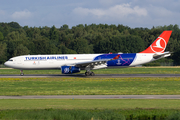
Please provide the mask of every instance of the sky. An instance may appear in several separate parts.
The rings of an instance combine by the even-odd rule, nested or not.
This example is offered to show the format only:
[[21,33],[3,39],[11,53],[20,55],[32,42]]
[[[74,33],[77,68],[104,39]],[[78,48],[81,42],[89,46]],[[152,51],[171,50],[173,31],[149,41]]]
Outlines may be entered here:
[[77,25],[82,24],[88,24],[86,25],[95,24],[106,24],[110,25],[113,24],[117,25],[120,24],[134,28],[138,27],[149,28],[151,29],[154,26],[174,25],[177,24],[179,27],[180,23],[180,0],[122,0],[1,0],[0,9],[0,22],[5,22],[7,23],[12,21],[17,22],[22,26],[37,27],[42,27],[46,26],[51,27],[54,25],[57,28],[59,28],[65,24],[67,24],[70,28]]

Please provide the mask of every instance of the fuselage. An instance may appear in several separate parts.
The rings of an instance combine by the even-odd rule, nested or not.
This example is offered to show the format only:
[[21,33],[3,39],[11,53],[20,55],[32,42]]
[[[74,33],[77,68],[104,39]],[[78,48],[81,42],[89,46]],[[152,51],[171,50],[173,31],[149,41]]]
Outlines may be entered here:
[[[78,63],[86,62],[91,61],[99,60],[104,59],[111,59],[118,55],[118,54],[57,54],[55,55],[26,55],[14,57],[10,59],[8,60],[10,61],[5,62],[5,65],[12,68],[24,70],[47,69],[61,69],[61,66],[74,65]],[[150,62],[155,60],[153,57],[154,54],[150,53],[145,53],[147,54],[141,53],[131,53],[129,54],[119,54],[120,55],[119,59],[108,61],[106,66],[109,67],[113,68],[120,67],[126,67],[135,66]]]

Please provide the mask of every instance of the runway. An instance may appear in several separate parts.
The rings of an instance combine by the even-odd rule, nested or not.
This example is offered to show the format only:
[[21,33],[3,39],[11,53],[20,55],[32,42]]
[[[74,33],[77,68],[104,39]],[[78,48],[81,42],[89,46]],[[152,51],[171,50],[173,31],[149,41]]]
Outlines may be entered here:
[[83,74],[70,74],[66,75],[62,74],[26,74],[23,76],[17,75],[19,74],[14,75],[10,74],[11,75],[0,75],[0,78],[16,78],[23,77],[21,78],[25,77],[23,78],[30,77],[81,77],[79,78],[84,77],[88,77],[86,78],[92,77],[96,78],[100,77],[100,78],[104,77],[108,78],[106,77],[114,78],[112,77],[116,78],[129,77],[180,77],[180,74],[97,74],[94,76],[86,76]]
[[49,95],[45,96],[41,95],[43,96],[0,96],[0,99],[180,99],[180,95]]

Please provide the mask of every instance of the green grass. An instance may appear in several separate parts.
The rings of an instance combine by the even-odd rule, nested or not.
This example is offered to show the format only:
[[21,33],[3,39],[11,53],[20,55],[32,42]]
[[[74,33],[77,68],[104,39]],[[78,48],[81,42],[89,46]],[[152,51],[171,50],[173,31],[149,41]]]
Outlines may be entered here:
[[173,118],[175,120],[180,117],[180,113],[179,110],[170,109],[166,110],[158,109],[143,109],[145,110],[139,109],[130,109],[126,110],[118,109],[109,110],[109,109],[102,110],[98,110],[86,109],[88,110],[80,109],[74,109],[70,110],[60,109],[33,109],[27,110],[25,109],[21,110],[17,109],[19,110],[4,110],[0,111],[0,119],[27,119],[31,120],[38,119],[45,120],[43,119],[54,120],[126,120],[133,120],[131,119],[139,120],[137,119],[146,120],[163,120],[167,118],[169,120],[170,120]]
[[75,120],[80,119],[78,120],[91,119],[104,119],[102,120],[115,119],[124,118],[124,116],[128,119],[147,119],[151,118],[152,119],[154,118],[163,120],[172,114],[179,112],[180,105],[180,101],[178,100],[139,100],[135,99],[117,100],[111,100],[107,99],[103,100],[89,100],[67,99],[32,99],[26,100],[19,99],[21,100],[15,99],[3,99],[5,100],[0,100],[0,119],[60,119]]
[[125,95],[163,95],[180,94],[180,78],[0,78],[0,95],[73,95]]
[[115,119],[119,120],[119,118],[126,118],[127,120],[136,119],[143,119],[141,120],[150,119],[163,120],[169,116],[169,118],[173,118],[177,117],[180,118],[180,101],[178,100],[145,100],[141,99],[139,100],[135,99],[117,100],[119,99],[109,100],[110,99],[96,100],[92,99],[92,100],[67,99],[23,99],[25,100],[19,99],[1,99],[0,102],[0,119],[54,119],[79,120],[102,119],[104,120]]
[[113,69],[107,69],[95,70],[95,73],[98,74],[180,74],[180,68],[176,67],[131,67],[129,68]]
[[[133,68],[128,68],[112,69],[108,69],[92,70],[96,73],[94,74],[180,74],[180,68],[178,67],[131,67]],[[24,74],[61,74],[61,71],[59,70],[24,70]],[[14,69],[0,69],[0,74],[20,74],[20,70]],[[86,71],[81,71],[81,73],[83,73]]]
[[[180,100],[162,100],[152,99],[148,100],[126,99],[120,100],[116,99],[110,100],[107,99],[103,100],[89,100],[67,99],[0,99],[0,119],[64,119],[68,120],[79,119],[89,119],[93,120],[98,119],[119,119],[118,116],[125,116],[127,120],[132,119],[150,119],[163,120],[169,116],[169,118],[180,116],[179,112],[180,104]],[[70,95],[74,94],[81,95],[87,94],[91,95],[100,94],[120,94],[118,95],[129,94],[135,95],[139,94],[141,95],[150,94],[180,94],[180,78],[0,78],[0,95]],[[180,69],[175,67],[176,68],[146,68],[135,68],[113,69],[104,69],[95,71],[96,74],[180,74]],[[60,70],[27,70],[23,72],[26,74],[61,74]],[[0,69],[0,74],[20,74],[19,70],[11,69]],[[84,71],[80,72],[83,73]]]
[[[116,99],[110,100],[107,99],[103,100],[89,100],[67,99],[0,99],[0,119],[64,119],[68,120],[81,119],[89,119],[93,120],[98,119],[119,119],[118,116],[125,116],[127,120],[130,119],[150,119],[163,120],[169,116],[171,118],[175,117],[179,115],[180,101],[178,100],[162,100],[152,99],[148,100],[126,99],[120,100]],[[81,95],[88,94],[92,95],[97,94],[130,94],[134,95],[141,94],[139,95],[152,94],[180,94],[180,78],[0,78],[0,95],[66,95],[70,95],[74,94]],[[97,74],[125,74],[137,73],[157,74],[155,73],[164,74],[180,74],[179,68],[126,68],[124,69],[103,69],[99,71],[97,70],[94,72]],[[61,71],[57,70],[39,70],[35,71],[23,71],[27,74],[60,74]],[[0,69],[0,74],[19,74],[19,70],[9,69]]]
[[0,102],[0,108],[1,110],[8,109],[47,109],[51,108],[56,109],[134,109],[138,108],[143,109],[179,109],[180,107],[180,100],[164,100],[150,99],[144,100],[146,99],[111,99],[113,100],[107,99],[102,99],[104,100],[98,99],[99,100],[93,99],[86,100],[72,99],[1,99]]

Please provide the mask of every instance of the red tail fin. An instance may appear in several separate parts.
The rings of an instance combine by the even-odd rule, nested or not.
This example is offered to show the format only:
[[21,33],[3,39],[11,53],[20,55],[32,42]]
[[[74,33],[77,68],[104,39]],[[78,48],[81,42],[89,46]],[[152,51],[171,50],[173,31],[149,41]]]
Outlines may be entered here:
[[163,53],[169,40],[170,36],[172,32],[173,31],[164,31],[150,46],[145,50],[139,53]]

